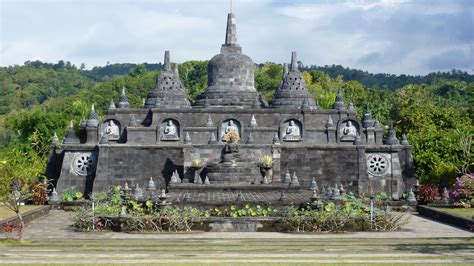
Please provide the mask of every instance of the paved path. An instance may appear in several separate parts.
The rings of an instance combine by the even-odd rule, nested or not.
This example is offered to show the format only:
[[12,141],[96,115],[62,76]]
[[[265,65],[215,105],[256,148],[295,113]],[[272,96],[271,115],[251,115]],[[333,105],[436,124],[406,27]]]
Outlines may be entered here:
[[182,234],[133,234],[114,232],[91,232],[85,233],[75,232],[72,226],[71,213],[57,210],[52,210],[49,215],[34,221],[27,225],[25,235],[25,239],[85,239],[98,238],[102,239],[133,238],[147,239],[162,238],[219,238],[223,237],[228,238],[259,238],[263,237],[268,238],[363,238],[414,238],[447,237],[474,237],[473,233],[444,224],[433,221],[414,215],[410,215],[408,224],[401,230],[396,232],[359,232],[339,234],[300,234],[278,233],[271,232],[261,233],[238,232],[232,233],[214,233]]
[[412,215],[408,224],[401,231],[380,233],[368,232],[337,234],[296,234],[274,233],[209,233],[137,234],[110,232],[98,232],[84,233],[74,232],[71,223],[70,213],[54,210],[47,216],[30,223],[26,229],[25,236],[28,240],[26,244],[11,244],[0,241],[0,264],[114,264],[187,264],[191,265],[204,264],[228,265],[232,264],[243,265],[251,264],[258,265],[267,264],[296,265],[322,263],[329,264],[353,264],[357,263],[368,264],[435,264],[444,265],[450,263],[474,265],[474,234],[469,232]]

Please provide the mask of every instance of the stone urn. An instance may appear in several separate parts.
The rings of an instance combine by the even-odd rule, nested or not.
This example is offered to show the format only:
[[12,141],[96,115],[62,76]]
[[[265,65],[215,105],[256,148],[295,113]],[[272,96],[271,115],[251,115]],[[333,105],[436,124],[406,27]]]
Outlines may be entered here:
[[271,166],[261,166],[261,167],[263,171],[264,175],[262,183],[264,184],[268,184],[272,182],[272,178],[273,170],[272,172],[273,167]]
[[190,168],[193,169],[194,176],[193,183],[200,184],[202,184],[203,183],[201,178],[200,175],[203,169],[203,164],[201,159],[194,159],[191,164]]
[[272,182],[272,178],[273,158],[271,155],[264,155],[260,160],[260,167],[262,168],[264,175],[262,184],[268,184]]

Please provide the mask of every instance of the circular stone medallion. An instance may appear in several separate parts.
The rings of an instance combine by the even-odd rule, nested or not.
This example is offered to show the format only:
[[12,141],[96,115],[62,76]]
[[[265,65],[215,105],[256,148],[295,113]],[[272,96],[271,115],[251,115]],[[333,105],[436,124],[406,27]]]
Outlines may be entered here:
[[389,169],[389,161],[385,154],[375,153],[373,154],[369,154],[367,157],[367,169],[369,174],[375,176],[381,176],[385,174],[386,174]]
[[74,172],[78,175],[82,176],[86,176],[91,174],[94,172],[96,165],[96,156],[92,153],[81,153],[75,155],[71,166]]

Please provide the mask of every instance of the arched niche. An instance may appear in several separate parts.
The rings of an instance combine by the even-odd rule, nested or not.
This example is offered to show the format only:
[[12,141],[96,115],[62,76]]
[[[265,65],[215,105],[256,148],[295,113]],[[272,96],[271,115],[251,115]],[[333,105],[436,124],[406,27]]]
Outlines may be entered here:
[[285,141],[290,142],[301,141],[303,134],[303,127],[301,122],[297,119],[292,118],[283,122],[280,126],[280,135],[282,140]]
[[225,120],[221,122],[221,124],[219,128],[220,133],[219,134],[219,138],[221,141],[225,141],[224,138],[225,134],[229,132],[230,131],[235,131],[238,135],[240,139],[242,136],[242,131],[241,124],[238,120],[231,118],[227,119],[225,119]]
[[161,141],[176,141],[180,140],[181,133],[180,131],[181,129],[179,121],[175,119],[171,118],[167,118],[162,120],[159,126],[159,130],[160,138]]
[[118,120],[114,119],[105,119],[102,125],[102,135],[108,137],[106,138],[110,141],[118,141],[120,138],[122,130],[122,128],[121,124]]
[[360,136],[360,131],[361,127],[360,122],[354,119],[343,119],[338,122],[337,130],[337,134],[338,142],[353,142],[355,141],[357,136]]

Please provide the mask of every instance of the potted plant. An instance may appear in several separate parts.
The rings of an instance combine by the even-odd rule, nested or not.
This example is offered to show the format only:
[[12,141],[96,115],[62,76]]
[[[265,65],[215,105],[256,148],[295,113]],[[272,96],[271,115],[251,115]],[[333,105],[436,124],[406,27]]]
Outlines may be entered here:
[[264,175],[263,184],[268,184],[270,183],[272,179],[272,175],[273,159],[271,155],[264,155],[260,160],[260,165],[264,172]]
[[203,166],[203,162],[202,159],[196,158],[191,161],[191,167],[194,171],[194,180],[193,182],[198,184],[202,184],[202,179],[200,178],[200,174],[202,170]]

